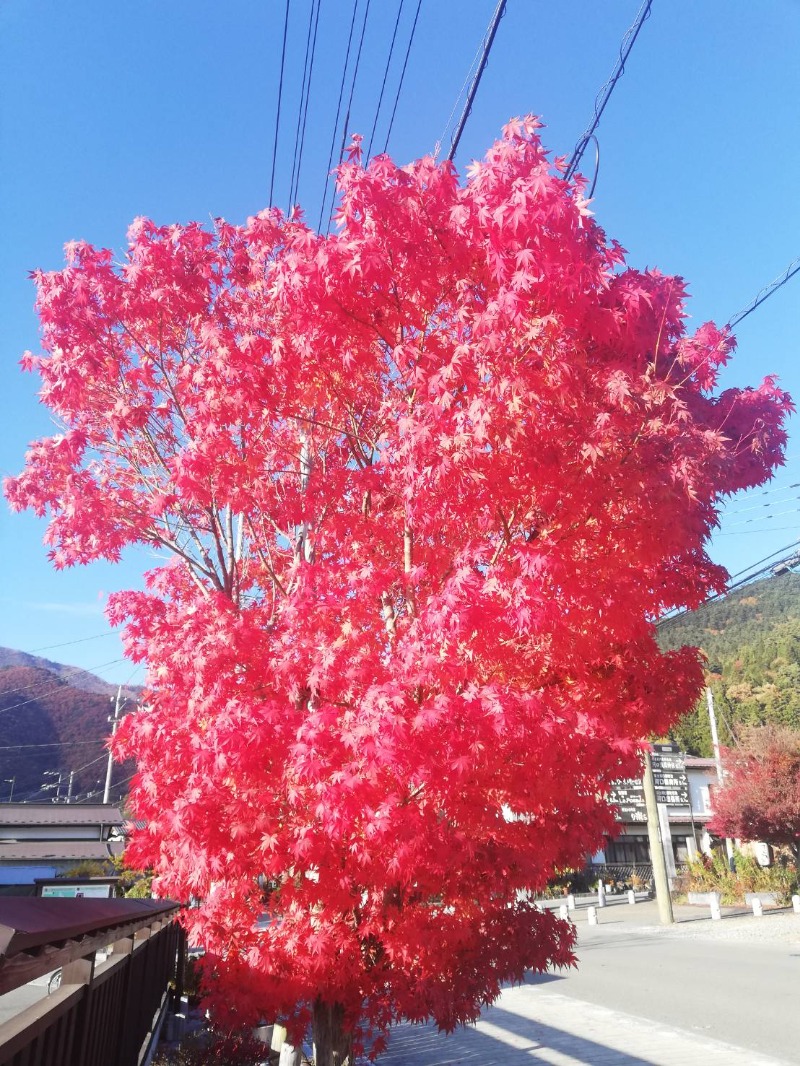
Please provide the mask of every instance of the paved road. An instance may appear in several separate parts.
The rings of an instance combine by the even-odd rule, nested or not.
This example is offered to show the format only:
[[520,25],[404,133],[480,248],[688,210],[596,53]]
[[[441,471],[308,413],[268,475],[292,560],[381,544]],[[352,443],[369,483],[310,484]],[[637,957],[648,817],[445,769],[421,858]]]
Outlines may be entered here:
[[684,921],[672,929],[658,928],[654,904],[605,909],[597,927],[587,926],[585,912],[576,912],[580,963],[578,972],[534,978],[521,987],[506,989],[496,1005],[484,1012],[478,1024],[447,1038],[426,1027],[401,1026],[394,1032],[389,1052],[380,1060],[382,1066],[531,1066],[535,1063],[569,1066],[771,1066],[800,1063],[800,915],[766,915],[763,919],[731,917],[718,922],[697,918],[697,910],[678,912]]

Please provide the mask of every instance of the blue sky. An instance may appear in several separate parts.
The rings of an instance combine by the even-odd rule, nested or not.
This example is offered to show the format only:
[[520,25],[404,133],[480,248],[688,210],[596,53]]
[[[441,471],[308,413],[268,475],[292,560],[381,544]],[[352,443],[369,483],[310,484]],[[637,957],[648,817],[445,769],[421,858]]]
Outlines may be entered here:
[[[64,242],[83,238],[121,251],[128,222],[142,214],[162,223],[222,216],[239,223],[268,201],[283,23],[284,0],[146,0],[116,5],[93,0],[6,0],[0,7],[0,190],[5,230],[0,248],[0,364],[1,370],[0,472],[17,473],[28,441],[51,431],[47,413],[36,403],[36,380],[17,369],[21,352],[38,346],[29,269],[60,267]],[[602,156],[594,206],[600,223],[629,250],[629,263],[681,274],[688,280],[692,320],[726,322],[800,253],[798,102],[800,98],[800,2],[796,0],[727,0],[656,0],[598,130]],[[510,0],[455,162],[461,171],[487,148],[509,117],[534,111],[546,121],[545,142],[557,154],[569,153],[590,120],[596,94],[614,67],[622,36],[637,14],[639,0],[573,0],[569,4]],[[41,522],[0,513],[0,643],[91,669],[118,683],[133,674],[103,616],[104,597],[113,589],[138,586],[148,558],[134,554],[123,564],[55,573],[41,545]],[[389,146],[401,163],[431,151],[441,137],[495,5],[493,0],[424,0]],[[710,553],[734,573],[800,537],[800,431],[792,420],[787,465],[766,491],[731,500]],[[314,224],[319,213],[353,0],[323,0],[298,197]],[[756,384],[765,373],[777,373],[788,390],[800,398],[800,275],[739,325],[739,351],[722,385]],[[372,0],[349,127],[369,136],[399,0]],[[287,206],[310,0],[292,0],[274,201]],[[382,147],[417,0],[405,0],[375,142]]]

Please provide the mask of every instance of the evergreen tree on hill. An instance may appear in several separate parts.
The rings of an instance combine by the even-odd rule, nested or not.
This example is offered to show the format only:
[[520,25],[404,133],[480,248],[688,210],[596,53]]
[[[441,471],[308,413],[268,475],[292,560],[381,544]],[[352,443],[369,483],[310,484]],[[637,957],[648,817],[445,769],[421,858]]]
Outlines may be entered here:
[[[659,643],[664,650],[689,645],[699,646],[707,657],[707,679],[714,693],[719,716],[720,735],[723,744],[732,744],[739,731],[748,727],[770,724],[800,730],[800,575],[789,572],[748,585],[725,597],[662,624],[659,631]],[[692,711],[673,728],[673,737],[690,753],[705,756],[713,754],[704,696]]]

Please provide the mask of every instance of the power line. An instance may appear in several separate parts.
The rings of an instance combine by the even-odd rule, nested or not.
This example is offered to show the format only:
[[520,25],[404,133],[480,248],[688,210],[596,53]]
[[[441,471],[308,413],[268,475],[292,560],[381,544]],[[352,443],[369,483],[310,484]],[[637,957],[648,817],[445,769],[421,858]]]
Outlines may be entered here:
[[[71,774],[76,775],[86,769],[100,761],[104,761],[107,757],[107,753],[105,752],[95,759],[74,770],[56,771],[64,776]],[[24,799],[20,802],[30,801],[38,795],[50,790],[52,786],[45,785],[32,792],[26,793]]]
[[273,195],[280,121],[283,84],[288,27],[290,0],[286,0],[281,58],[278,93],[273,150],[269,192],[269,205],[273,206]]
[[[749,506],[736,508],[732,510],[725,510],[723,514],[724,519],[741,514],[773,506],[776,503],[785,502],[781,500],[755,503]],[[777,493],[787,493],[794,489],[800,488],[800,482],[796,482],[786,486],[776,486],[759,494],[764,496],[773,495]],[[740,502],[745,503],[750,502],[744,497]]]
[[[760,515],[730,523],[730,526],[738,526],[771,520],[774,518],[797,513],[799,509],[795,507],[787,510]],[[772,505],[764,505],[765,507],[779,505],[786,502],[791,502],[789,499],[782,501],[777,501]],[[800,499],[800,497],[795,497],[795,499]]]
[[[679,610],[664,616],[656,622],[656,627],[659,628],[688,614],[696,613],[733,592],[739,588],[774,570],[777,566],[798,561],[798,540],[779,549],[743,570],[732,576],[732,582],[721,592],[712,594],[698,607],[692,610]],[[781,559],[774,559],[779,555],[784,555]],[[738,576],[741,580],[735,581]],[[769,565],[762,566],[765,562]]]
[[114,631],[110,630],[106,632],[83,638],[51,645],[38,647],[25,652],[24,654],[34,654],[46,650],[51,650],[69,646],[89,641],[117,635]]
[[317,34],[321,5],[321,0],[312,0],[311,8],[309,16],[309,26],[306,45],[306,52],[297,127],[295,139],[295,146],[290,187],[289,204],[290,210],[296,199],[299,183],[303,152],[308,111],[316,50]]
[[[13,705],[9,707],[0,708],[0,714],[3,714],[38,701],[42,697],[61,689],[62,685],[58,684],[44,691],[39,693],[34,697],[28,700]],[[96,672],[102,669],[105,669],[111,666],[124,661],[121,657],[94,668],[89,672]],[[84,672],[79,669],[72,672]]]
[[467,121],[471,112],[473,103],[501,20],[505,12],[506,6],[506,0],[499,0],[496,7],[485,36],[481,58],[466,100],[460,119],[454,132],[447,158],[451,162],[456,152]]
[[625,70],[625,64],[635,43],[644,22],[650,17],[652,0],[644,0],[634,21],[622,39],[617,63],[611,75],[596,97],[594,113],[592,120],[577,144],[564,175],[565,180],[571,179],[580,163],[582,157],[600,122],[601,118],[615,87]]
[[358,5],[359,0],[354,0],[344,64],[343,68],[336,113],[332,134],[323,195],[317,227],[317,231],[321,230],[333,162],[333,157],[337,132],[338,132],[339,122],[349,60]]
[[[343,158],[352,105],[359,69],[368,17],[370,9],[371,0],[366,0],[365,10],[354,66],[347,108],[342,128],[342,134],[339,158],[339,164],[341,165]],[[335,201],[335,191],[331,203],[327,226],[329,232]]]
[[[62,682],[67,678],[80,674],[92,674],[93,671],[103,669],[114,664],[125,661],[122,657],[92,669],[87,669],[80,667],[69,668],[62,673],[57,673],[50,670],[45,671]],[[19,694],[49,683],[46,679],[32,682],[28,685],[5,689],[0,692],[0,697],[9,695],[13,693]],[[31,667],[21,664],[17,669],[40,669],[45,670],[46,668]],[[138,663],[131,676],[131,678],[142,665]],[[48,689],[48,691],[53,691],[56,689]],[[102,692],[97,695],[105,695]]]
[[384,142],[383,153],[387,151],[397,109],[403,86],[408,62],[414,39],[421,7],[422,0],[418,0],[414,18],[405,55],[398,86],[396,93],[386,137]]
[[473,76],[474,69],[479,61],[483,46],[483,39],[478,46],[466,74],[441,135],[436,145],[435,154],[438,154],[438,151],[445,138],[458,108],[460,102]]
[[404,4],[404,0],[400,0],[394,26],[387,60],[384,72],[372,127],[366,153],[366,161],[370,158],[372,145],[378,121],[381,108],[388,75],[393,55],[399,25]]
[[798,529],[796,525],[782,527],[772,527],[766,530],[762,528],[747,530],[737,530],[729,532],[722,532],[715,534],[716,537],[738,535],[752,535],[757,534],[762,536],[766,533],[771,533]]
[[29,744],[8,745],[0,746],[0,751],[22,750],[58,747],[67,747],[94,746],[98,744],[103,743],[105,738],[100,737],[89,741],[65,741],[63,740],[52,742]]
[[777,291],[800,271],[800,256],[792,261],[782,274],[777,277],[760,291],[753,300],[729,320],[728,327],[732,329]]

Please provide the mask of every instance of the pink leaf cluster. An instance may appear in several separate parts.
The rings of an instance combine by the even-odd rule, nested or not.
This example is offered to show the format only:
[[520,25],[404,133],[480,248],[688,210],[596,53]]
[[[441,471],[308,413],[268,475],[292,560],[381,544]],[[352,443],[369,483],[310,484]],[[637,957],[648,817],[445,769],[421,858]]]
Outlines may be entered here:
[[612,781],[636,771],[638,744],[691,705],[702,679],[696,651],[660,652],[651,622],[666,609],[700,603],[726,576],[704,553],[720,496],[764,481],[781,458],[789,399],[769,377],[756,389],[712,392],[734,339],[710,323],[687,335],[682,279],[625,268],[623,250],[592,220],[580,181],[568,182],[549,163],[531,118],[513,122],[462,186],[450,165],[425,158],[401,169],[384,155],[363,166],[356,149],[340,170],[339,232],[327,237],[272,209],[239,226],[133,224],[124,263],[84,243],[70,245],[65,269],[36,275],[45,356],[25,356],[64,431],[32,446],[24,472],[5,486],[11,505],[51,516],[47,537],[56,566],[118,558],[126,544],[150,544],[174,559],[151,573],[148,592],[117,595],[110,610],[134,657],[149,664],[149,701],[120,729],[116,753],[139,761],[131,800],[147,827],[134,835],[129,861],[156,867],[160,893],[198,902],[185,921],[211,954],[216,1001],[240,1016],[278,1016],[302,1027],[315,1002],[342,1005],[350,1026],[382,1031],[394,1017],[433,1018],[446,1029],[473,1017],[509,978],[573,960],[570,928],[531,907],[524,893],[543,887],[555,869],[579,865],[613,823],[604,799]]

